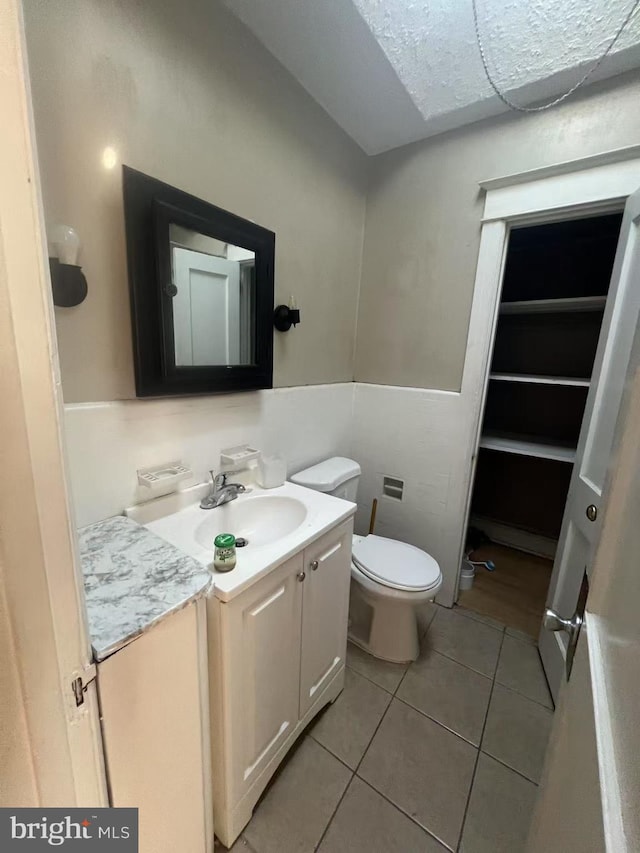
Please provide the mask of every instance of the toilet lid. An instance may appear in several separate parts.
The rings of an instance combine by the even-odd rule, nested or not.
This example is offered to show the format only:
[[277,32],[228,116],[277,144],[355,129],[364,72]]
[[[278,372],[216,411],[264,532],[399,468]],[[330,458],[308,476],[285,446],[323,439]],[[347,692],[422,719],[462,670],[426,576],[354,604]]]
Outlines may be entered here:
[[427,553],[409,544],[371,534],[353,541],[353,561],[360,571],[374,580],[386,586],[408,591],[424,591],[437,585],[442,577],[437,561]]

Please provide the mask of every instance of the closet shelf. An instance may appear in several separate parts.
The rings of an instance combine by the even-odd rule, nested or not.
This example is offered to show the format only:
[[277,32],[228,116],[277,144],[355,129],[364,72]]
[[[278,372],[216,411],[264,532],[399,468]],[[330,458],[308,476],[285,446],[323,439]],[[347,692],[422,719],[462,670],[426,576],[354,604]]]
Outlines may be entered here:
[[499,373],[491,373],[489,378],[494,381],[504,381],[528,384],[566,386],[577,387],[589,387],[590,383],[590,379],[567,377],[562,377],[538,375]]
[[500,303],[500,314],[519,314],[569,312],[576,312],[599,311],[604,309],[606,304],[606,296],[590,296],[586,297],[548,299],[505,302]]
[[511,434],[488,433],[483,435],[480,440],[480,447],[487,449],[520,455],[571,463],[575,462],[576,451],[574,447],[560,445],[524,436],[517,437]]

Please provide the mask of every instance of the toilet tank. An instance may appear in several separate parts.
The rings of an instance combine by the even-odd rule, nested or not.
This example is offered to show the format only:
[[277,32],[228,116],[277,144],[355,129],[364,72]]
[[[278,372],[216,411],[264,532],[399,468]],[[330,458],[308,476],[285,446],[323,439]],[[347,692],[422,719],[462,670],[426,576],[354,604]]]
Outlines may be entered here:
[[356,501],[357,492],[361,469],[358,463],[350,459],[342,457],[333,457],[306,469],[305,469],[290,477],[291,482],[312,489],[354,502]]

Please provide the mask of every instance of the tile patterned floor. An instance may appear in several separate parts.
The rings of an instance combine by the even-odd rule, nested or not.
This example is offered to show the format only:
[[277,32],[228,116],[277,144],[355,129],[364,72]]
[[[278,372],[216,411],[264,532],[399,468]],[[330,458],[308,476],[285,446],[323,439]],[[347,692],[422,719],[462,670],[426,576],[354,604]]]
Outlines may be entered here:
[[254,816],[232,849],[236,853],[385,853],[517,853],[523,851],[552,719],[552,705],[537,651],[532,641],[488,618],[460,608],[449,610],[429,604],[421,614],[422,637],[420,658],[408,667],[380,662],[349,644],[345,689],[339,698],[310,726],[254,812]]

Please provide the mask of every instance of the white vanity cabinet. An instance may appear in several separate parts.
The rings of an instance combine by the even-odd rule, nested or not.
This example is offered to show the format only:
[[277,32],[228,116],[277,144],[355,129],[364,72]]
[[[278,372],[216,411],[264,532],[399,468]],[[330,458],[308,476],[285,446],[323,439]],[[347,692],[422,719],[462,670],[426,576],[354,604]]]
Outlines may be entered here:
[[207,678],[205,601],[201,598],[167,617],[97,666],[103,739],[109,784],[111,806],[139,808],[139,853],[210,853],[213,849],[213,828],[211,818],[211,777],[209,755],[209,718],[207,698]]
[[346,651],[352,535],[352,524],[340,526],[310,545],[304,552],[304,568],[302,626],[299,708],[300,718],[305,716],[338,672],[344,668]]
[[299,579],[303,564],[303,555],[299,554],[285,563],[233,601],[220,605],[220,649],[223,668],[228,661],[228,671],[221,690],[228,698],[229,721],[226,729],[230,776],[226,780],[230,801],[238,801],[247,792],[287,739],[298,722],[299,710],[298,686],[300,667],[300,650],[302,585]]
[[211,597],[208,607],[214,818],[216,835],[230,847],[251,817],[252,810],[274,771],[299,734],[317,712],[341,692],[344,681],[353,521],[349,520],[338,525],[226,603]]

